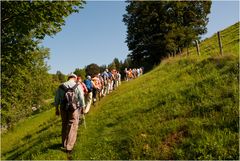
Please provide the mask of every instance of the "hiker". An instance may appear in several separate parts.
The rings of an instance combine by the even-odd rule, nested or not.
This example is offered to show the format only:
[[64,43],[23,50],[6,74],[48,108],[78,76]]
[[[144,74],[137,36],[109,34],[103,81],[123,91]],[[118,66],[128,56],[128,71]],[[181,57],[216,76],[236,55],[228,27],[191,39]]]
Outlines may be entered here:
[[130,68],[128,71],[128,80],[131,80],[133,77],[132,69]]
[[105,95],[109,94],[108,89],[108,72],[107,74],[108,70],[109,69],[104,69],[106,70],[102,73],[103,83],[103,96],[107,96]]
[[119,71],[117,71],[117,76],[116,74],[117,82],[117,88],[120,84],[121,86],[121,75]]
[[87,88],[88,92],[85,96],[86,103],[86,107],[84,111],[83,111],[86,115],[89,111],[91,106],[92,100],[93,93],[92,95],[93,87],[93,85],[91,80],[91,76],[87,76],[87,78],[88,79],[84,80],[84,82]]
[[100,88],[100,81],[98,77],[98,75],[97,75],[92,78],[93,86],[93,105],[97,100],[97,93],[99,92]]
[[112,92],[113,86],[113,77],[111,72],[109,70],[108,74],[108,78],[109,82],[108,80],[108,86],[109,92]]
[[84,82],[83,82],[81,77],[79,75],[77,78],[78,85],[79,84],[82,89],[84,93],[84,97],[87,93],[88,95],[88,90]]
[[129,72],[126,67],[124,71],[125,75],[125,80],[128,81],[129,79]]
[[[74,146],[77,136],[78,125],[79,119],[79,112],[78,108],[83,108],[85,105],[84,96],[83,91],[77,82],[77,76],[74,74],[70,74],[68,77],[68,81],[60,85],[56,92],[55,99],[54,103],[56,108],[56,113],[57,117],[61,112],[62,124],[62,145],[66,150],[69,154],[72,150]],[[59,104],[60,106],[60,113],[59,110]],[[68,89],[70,89],[71,87],[72,91]],[[72,101],[67,101],[70,100]]]
[[141,76],[140,75],[140,68],[137,68],[137,77]]
[[[79,75],[77,78],[77,82],[80,86],[82,88],[84,95],[85,103],[86,105],[86,95],[88,94],[88,90],[85,84],[84,83],[83,81],[82,83],[82,79]],[[85,111],[85,108],[79,108],[80,117],[79,115],[80,119],[81,117],[81,116],[84,112],[82,111]]]
[[99,95],[99,101],[101,97],[103,97],[104,81],[104,80],[101,74],[99,72],[98,76],[99,82],[99,87],[98,91]]
[[115,74],[116,73],[115,70],[114,68],[111,72],[112,76],[111,89],[112,91],[115,90],[115,82],[116,84],[115,79],[116,81]]

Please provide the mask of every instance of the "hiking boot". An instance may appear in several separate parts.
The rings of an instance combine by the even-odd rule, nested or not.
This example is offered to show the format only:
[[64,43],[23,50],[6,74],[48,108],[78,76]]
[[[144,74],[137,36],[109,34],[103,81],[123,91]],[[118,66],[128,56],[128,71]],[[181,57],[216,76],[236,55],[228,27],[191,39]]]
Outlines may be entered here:
[[73,150],[66,150],[67,155],[68,154],[72,154]]

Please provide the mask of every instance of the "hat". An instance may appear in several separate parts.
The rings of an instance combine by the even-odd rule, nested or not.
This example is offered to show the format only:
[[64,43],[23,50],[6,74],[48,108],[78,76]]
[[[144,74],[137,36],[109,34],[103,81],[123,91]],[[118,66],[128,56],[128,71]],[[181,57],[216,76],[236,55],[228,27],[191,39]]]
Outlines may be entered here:
[[90,77],[88,74],[87,79],[91,79],[91,75]]
[[77,78],[77,76],[73,73],[72,73],[67,77],[70,78]]

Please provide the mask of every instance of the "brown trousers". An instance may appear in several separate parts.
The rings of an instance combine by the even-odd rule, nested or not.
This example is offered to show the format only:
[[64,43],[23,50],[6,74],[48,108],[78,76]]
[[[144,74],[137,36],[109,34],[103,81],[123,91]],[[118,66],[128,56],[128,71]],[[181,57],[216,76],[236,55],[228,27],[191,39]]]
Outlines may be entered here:
[[62,128],[62,144],[66,150],[72,150],[76,141],[77,135],[78,126],[79,118],[79,109],[78,109],[74,111],[73,112],[64,110],[61,107]]

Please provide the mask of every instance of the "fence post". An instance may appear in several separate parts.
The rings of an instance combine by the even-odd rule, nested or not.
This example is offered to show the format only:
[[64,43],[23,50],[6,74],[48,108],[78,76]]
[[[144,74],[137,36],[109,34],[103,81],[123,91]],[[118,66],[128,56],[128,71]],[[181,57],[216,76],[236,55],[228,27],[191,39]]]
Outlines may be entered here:
[[198,40],[195,40],[196,44],[197,52],[199,56],[200,54],[200,50],[198,42]]
[[219,45],[220,50],[220,54],[223,55],[223,52],[221,39],[220,32],[217,32]]

